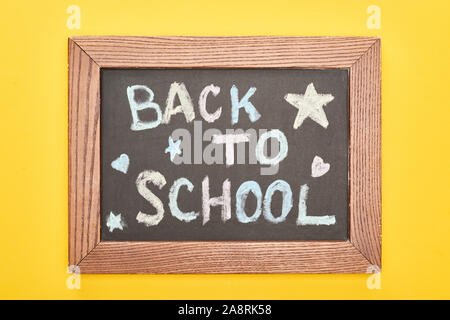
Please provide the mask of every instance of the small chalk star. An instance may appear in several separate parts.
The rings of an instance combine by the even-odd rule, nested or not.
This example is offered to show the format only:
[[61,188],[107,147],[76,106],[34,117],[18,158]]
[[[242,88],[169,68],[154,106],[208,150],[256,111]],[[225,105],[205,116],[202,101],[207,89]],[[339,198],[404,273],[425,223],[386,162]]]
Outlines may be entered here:
[[109,229],[110,232],[115,231],[113,230],[117,229],[123,230],[123,225],[121,217],[121,214],[116,215],[112,212],[111,211],[106,224]]
[[180,148],[181,140],[173,141],[172,137],[169,137],[168,142],[169,142],[169,146],[165,149],[165,153],[170,153],[170,160],[173,162],[175,155],[181,155],[182,152],[181,152]]
[[334,100],[334,96],[330,94],[318,94],[312,82],[306,88],[305,94],[297,94],[289,93],[285,95],[284,99],[289,103],[298,109],[298,112],[294,122],[293,128],[296,129],[301,126],[304,120],[308,117],[326,129],[329,123],[325,113],[323,107],[333,100]]

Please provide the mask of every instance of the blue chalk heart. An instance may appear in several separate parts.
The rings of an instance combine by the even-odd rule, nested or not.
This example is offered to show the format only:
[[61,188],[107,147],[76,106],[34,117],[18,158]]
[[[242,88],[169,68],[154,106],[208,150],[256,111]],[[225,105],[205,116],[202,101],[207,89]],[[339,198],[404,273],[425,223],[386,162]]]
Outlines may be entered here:
[[128,155],[126,154],[121,154],[120,156],[111,163],[112,168],[125,174],[127,173],[130,161]]

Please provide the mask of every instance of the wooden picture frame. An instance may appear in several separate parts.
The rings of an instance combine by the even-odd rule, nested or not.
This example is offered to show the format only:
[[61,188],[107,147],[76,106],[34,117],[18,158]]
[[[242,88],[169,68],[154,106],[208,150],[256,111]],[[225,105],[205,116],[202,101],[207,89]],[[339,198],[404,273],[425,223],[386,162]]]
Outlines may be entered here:
[[[77,265],[83,273],[367,273],[372,265],[381,268],[381,86],[380,39],[367,37],[179,37],[81,36],[69,38],[69,251],[69,265]],[[349,68],[349,115],[350,119],[349,156],[349,241],[305,241],[249,242],[219,241],[197,242],[190,241],[176,242],[153,241],[143,242],[128,242],[100,241],[100,72],[100,68]]]

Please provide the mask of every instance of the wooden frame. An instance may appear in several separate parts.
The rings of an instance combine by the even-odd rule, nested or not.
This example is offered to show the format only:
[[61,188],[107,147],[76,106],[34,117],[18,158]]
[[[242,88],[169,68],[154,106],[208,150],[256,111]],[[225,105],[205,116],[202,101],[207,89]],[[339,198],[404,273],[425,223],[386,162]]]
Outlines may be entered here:
[[[364,37],[127,37],[80,36],[69,39],[69,265],[78,265],[82,273],[367,273],[369,267],[375,265],[381,269],[381,87],[380,39]],[[349,179],[349,241],[253,242],[100,242],[100,68],[149,68],[153,67],[211,68],[349,68],[349,88],[350,106]]]

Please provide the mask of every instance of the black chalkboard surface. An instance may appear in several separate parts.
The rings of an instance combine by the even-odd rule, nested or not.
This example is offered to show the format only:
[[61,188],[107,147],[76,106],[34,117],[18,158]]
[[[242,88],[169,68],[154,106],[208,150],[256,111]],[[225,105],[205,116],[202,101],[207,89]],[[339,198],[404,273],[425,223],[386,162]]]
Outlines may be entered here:
[[348,132],[349,82],[347,69],[104,69],[101,73],[101,241],[204,240],[245,241],[280,240],[348,240]]

